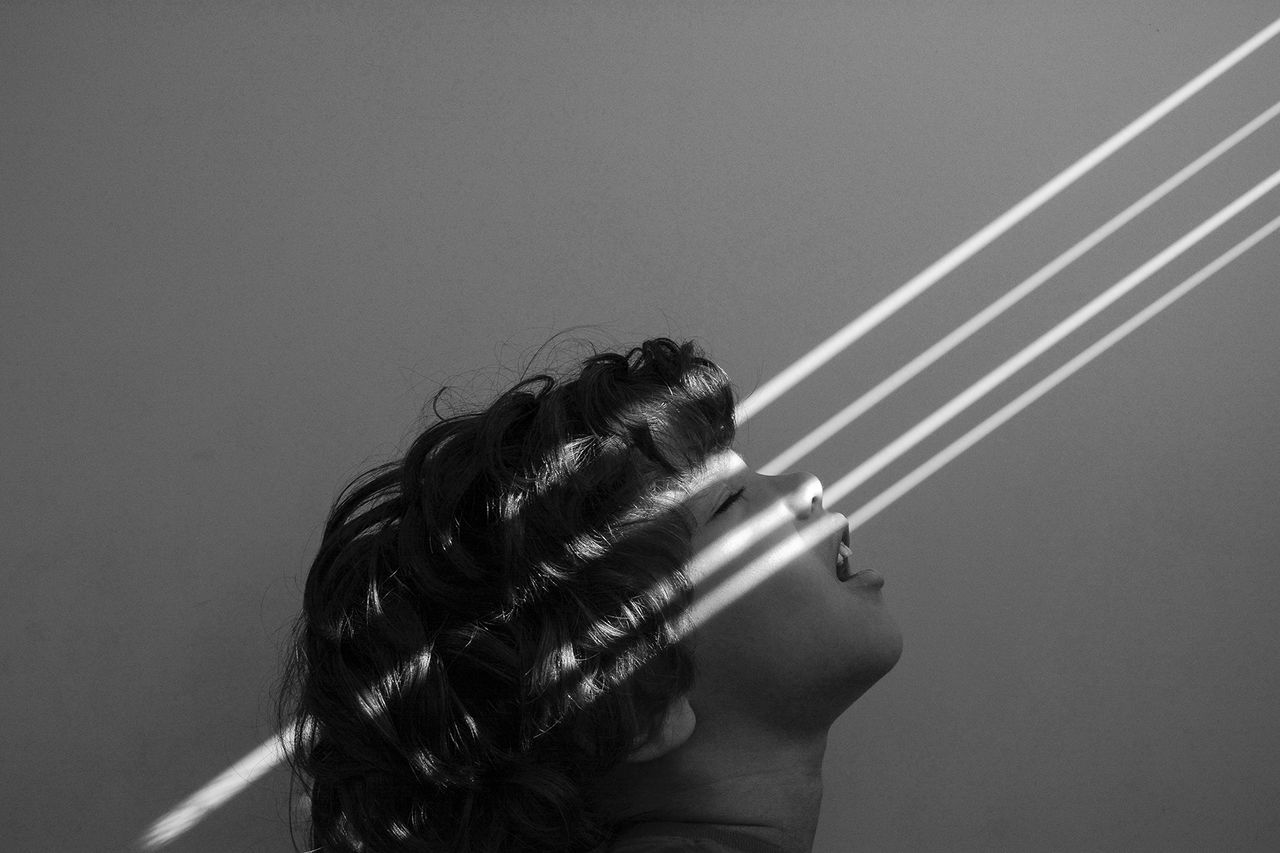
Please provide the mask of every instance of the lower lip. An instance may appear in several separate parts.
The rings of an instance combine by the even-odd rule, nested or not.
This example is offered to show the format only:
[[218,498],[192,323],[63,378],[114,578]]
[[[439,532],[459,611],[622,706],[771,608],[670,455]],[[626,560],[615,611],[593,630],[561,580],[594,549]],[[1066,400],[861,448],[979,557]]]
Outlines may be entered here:
[[865,587],[875,589],[879,589],[883,587],[885,583],[884,578],[875,571],[871,569],[864,569],[852,574],[844,583],[851,586]]

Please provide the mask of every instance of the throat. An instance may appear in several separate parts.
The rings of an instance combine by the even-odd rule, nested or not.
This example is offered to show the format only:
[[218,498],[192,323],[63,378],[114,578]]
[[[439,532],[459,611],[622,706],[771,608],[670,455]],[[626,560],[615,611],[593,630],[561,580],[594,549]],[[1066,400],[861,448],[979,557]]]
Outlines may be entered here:
[[678,772],[676,767],[664,767],[662,758],[648,765],[631,765],[614,774],[610,788],[615,812],[623,821],[666,822],[710,825],[751,836],[783,853],[807,853],[812,849],[822,798],[821,766],[796,765],[772,767],[736,768],[737,772],[703,773]]

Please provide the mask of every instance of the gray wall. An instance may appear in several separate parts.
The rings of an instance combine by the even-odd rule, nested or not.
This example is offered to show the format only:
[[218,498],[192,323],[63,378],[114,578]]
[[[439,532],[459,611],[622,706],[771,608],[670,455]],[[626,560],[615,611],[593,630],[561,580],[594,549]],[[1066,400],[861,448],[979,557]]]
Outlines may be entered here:
[[[655,334],[699,337],[747,392],[1269,22],[1278,8],[1261,0],[954,3],[555,3],[370,5],[9,3],[0,8],[0,359],[3,484],[0,817],[7,850],[112,850],[266,737],[280,643],[328,503],[347,478],[401,446],[426,396],[447,379],[481,392],[501,384],[553,330],[588,322],[619,343]],[[817,850],[1268,850],[1280,848],[1279,629],[1280,237],[1264,243],[860,530],[855,547],[890,578],[886,592],[907,636],[904,659],[833,731]],[[759,463],[1280,96],[1280,40],[1249,59],[744,428],[743,453]],[[1253,138],[802,464],[829,482],[1280,164],[1280,124]],[[847,513],[985,414],[1280,211],[1274,193],[1066,342],[1009,386],[836,508]],[[282,850],[285,777],[278,770],[181,838],[170,850]]]

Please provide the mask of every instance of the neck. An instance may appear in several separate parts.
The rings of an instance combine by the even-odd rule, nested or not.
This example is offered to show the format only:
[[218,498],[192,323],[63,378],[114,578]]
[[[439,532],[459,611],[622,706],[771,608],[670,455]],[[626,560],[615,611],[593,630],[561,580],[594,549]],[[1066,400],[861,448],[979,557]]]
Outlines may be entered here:
[[711,823],[735,828],[781,845],[785,853],[808,853],[812,847],[822,796],[821,768],[827,733],[823,732],[804,739],[774,740],[755,736],[749,742],[727,743],[696,729],[690,741],[672,753],[650,762],[621,765],[610,774],[608,799],[621,817],[654,821]]

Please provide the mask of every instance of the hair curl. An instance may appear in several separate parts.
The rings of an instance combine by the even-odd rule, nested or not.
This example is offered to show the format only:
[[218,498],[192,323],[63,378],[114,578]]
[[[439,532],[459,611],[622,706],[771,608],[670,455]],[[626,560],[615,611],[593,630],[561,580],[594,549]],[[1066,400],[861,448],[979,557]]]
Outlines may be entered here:
[[584,851],[605,841],[613,827],[592,792],[602,775],[659,725],[669,700],[692,686],[693,661],[673,629],[688,600],[689,519],[670,489],[710,454],[733,443],[733,396],[726,375],[694,345],[659,337],[623,353],[594,354],[568,379],[541,374],[520,382],[482,410],[439,418],[415,440],[403,459],[376,468],[351,484],[334,505],[306,583],[280,705],[294,770],[310,799],[310,845],[326,851]]

